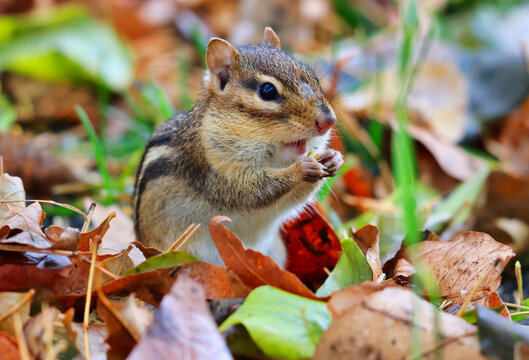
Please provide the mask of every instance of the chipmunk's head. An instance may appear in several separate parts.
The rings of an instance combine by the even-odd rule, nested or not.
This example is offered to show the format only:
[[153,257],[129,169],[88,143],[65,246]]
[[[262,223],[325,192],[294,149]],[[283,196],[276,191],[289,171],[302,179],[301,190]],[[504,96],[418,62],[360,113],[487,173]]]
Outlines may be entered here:
[[255,46],[247,45],[236,49],[227,41],[217,38],[211,39],[207,47],[206,56],[207,71],[204,81],[204,95],[212,111],[207,124],[209,135],[219,148],[223,146],[227,147],[227,143],[236,144],[240,150],[241,160],[252,149],[251,156],[277,164],[291,162],[313,150],[318,151],[324,146],[329,136],[329,131],[336,122],[336,117],[321,88],[317,77],[311,68],[280,50],[280,40],[271,28],[265,28],[263,43]]

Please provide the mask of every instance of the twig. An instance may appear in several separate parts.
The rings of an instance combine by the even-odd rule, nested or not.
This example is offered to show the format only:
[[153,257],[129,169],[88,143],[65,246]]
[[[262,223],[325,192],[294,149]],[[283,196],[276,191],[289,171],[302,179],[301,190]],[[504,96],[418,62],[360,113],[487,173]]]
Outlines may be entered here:
[[53,344],[53,318],[48,318],[51,312],[49,310],[49,305],[47,301],[44,301],[41,306],[41,312],[43,317],[45,317],[44,322],[44,334],[43,339],[45,343],[46,353],[45,360],[51,360],[56,358]]
[[90,224],[93,213],[95,209],[96,204],[93,202],[92,202],[88,210],[87,216],[85,216],[85,223],[84,223],[82,228],[81,233],[83,233],[87,232]]
[[[103,267],[96,262],[95,267],[100,271],[106,275],[116,280],[120,277],[116,275]],[[84,258],[83,256],[82,261],[89,264],[92,264],[92,261],[85,257]]]
[[175,241],[165,252],[166,253],[173,251],[181,240],[192,230],[195,225],[193,222],[178,238]]
[[61,250],[57,250],[39,249],[24,245],[16,245],[4,244],[0,244],[0,250],[6,251],[21,252],[29,252],[47,254],[57,255],[70,257],[75,256],[79,253],[76,251]]
[[85,218],[86,222],[87,218],[86,214],[82,211],[73,206],[68,204],[60,203],[50,200],[0,200],[0,204],[8,203],[29,202],[35,202],[51,204],[65,208],[75,212],[81,215]]
[[85,358],[89,360],[90,356],[88,340],[88,334],[89,316],[90,310],[92,289],[96,262],[97,250],[98,245],[101,240],[101,236],[97,235],[94,237],[94,241],[90,240],[91,247],[92,253],[92,257],[90,266],[88,282],[87,286],[85,307],[84,311],[83,326],[84,344],[85,352]]
[[13,320],[18,346],[20,358],[23,360],[31,360],[30,354],[27,345],[23,329],[22,321],[19,313],[15,312],[13,315]]
[[328,276],[332,273],[331,272],[328,268],[324,266],[323,269],[323,270]]
[[505,305],[509,307],[519,308],[522,309],[529,310],[529,306],[526,306],[518,304],[506,302],[504,302]]
[[194,235],[199,229],[201,225],[202,224],[199,224],[195,226],[195,227],[181,242],[176,248],[175,251],[179,251]]
[[517,283],[519,295],[519,300],[521,305],[524,301],[523,290],[523,282],[521,270],[521,265],[519,261],[516,261],[515,266],[515,272]]
[[0,174],[1,176],[4,172],[3,171],[3,157],[4,156],[0,155]]
[[475,287],[467,294],[461,307],[456,315],[459,317],[462,317],[466,309],[472,300],[472,299],[476,293],[485,281],[485,280],[489,278],[493,271],[495,269],[499,262],[497,259],[494,263],[487,271],[479,280]]
[[523,312],[518,312],[510,313],[511,316],[520,315],[528,315],[529,313],[529,311],[521,311]]
[[120,275],[123,267],[127,258],[128,258],[128,254],[129,254],[133,247],[133,246],[134,245],[130,244],[127,249],[126,249],[124,254],[122,255],[123,257],[119,266],[116,273],[117,273],[118,277]]

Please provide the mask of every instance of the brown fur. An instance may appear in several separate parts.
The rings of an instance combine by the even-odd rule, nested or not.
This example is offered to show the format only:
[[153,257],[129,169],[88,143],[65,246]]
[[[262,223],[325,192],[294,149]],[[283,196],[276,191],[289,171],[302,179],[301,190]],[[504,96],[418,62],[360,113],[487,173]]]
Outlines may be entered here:
[[[299,161],[283,161],[278,158],[284,144],[312,137],[321,149],[328,135],[320,136],[314,126],[314,120],[324,107],[332,111],[323,94],[316,76],[310,68],[279,49],[279,40],[269,28],[265,32],[265,45],[245,46],[236,49],[224,40],[214,39],[210,42],[206,56],[209,75],[205,79],[200,101],[192,111],[178,114],[157,128],[148,143],[137,176],[135,196],[135,226],[138,239],[149,245],[164,249],[170,246],[175,236],[193,222],[203,222],[199,238],[208,238],[207,223],[209,215],[254,216],[270,217],[277,210],[278,216],[304,202],[320,185],[306,182]],[[273,82],[280,90],[280,99],[266,102],[258,96],[258,85],[264,82]],[[206,240],[191,240],[197,242],[188,249],[199,257],[214,245]],[[262,231],[270,233],[263,224]],[[259,244],[248,244],[259,249]]]

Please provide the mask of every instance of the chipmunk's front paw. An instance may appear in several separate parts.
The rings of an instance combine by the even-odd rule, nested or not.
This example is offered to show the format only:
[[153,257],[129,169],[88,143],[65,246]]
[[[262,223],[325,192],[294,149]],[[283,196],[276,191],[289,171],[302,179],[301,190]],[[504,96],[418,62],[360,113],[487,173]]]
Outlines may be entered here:
[[303,180],[309,182],[316,182],[322,179],[328,175],[328,173],[325,169],[322,164],[321,164],[316,160],[310,157],[306,157],[298,160],[301,168],[301,172],[303,176]]
[[340,169],[344,163],[343,155],[338,151],[331,149],[326,149],[321,155],[318,161],[322,165],[324,169],[327,173],[326,177],[331,177],[335,176]]

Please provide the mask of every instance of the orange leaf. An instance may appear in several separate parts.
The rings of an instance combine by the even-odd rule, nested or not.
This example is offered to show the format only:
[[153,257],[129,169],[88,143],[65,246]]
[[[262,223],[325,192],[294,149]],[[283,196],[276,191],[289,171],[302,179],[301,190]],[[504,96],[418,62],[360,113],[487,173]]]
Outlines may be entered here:
[[248,287],[253,288],[264,285],[270,285],[289,292],[306,297],[316,299],[314,293],[307,288],[293,273],[281,269],[271,258],[251,249],[245,249],[239,239],[229,230],[224,225],[220,224],[223,221],[231,221],[228,217],[222,216],[217,216],[212,218],[209,225],[211,234],[217,248],[227,268],[233,270]]
[[77,251],[89,251],[89,243],[90,239],[94,239],[97,234],[103,238],[104,234],[106,233],[110,226],[110,221],[116,216],[116,212],[111,212],[108,216],[98,227],[89,232],[83,233],[80,234],[80,239],[77,245]]

